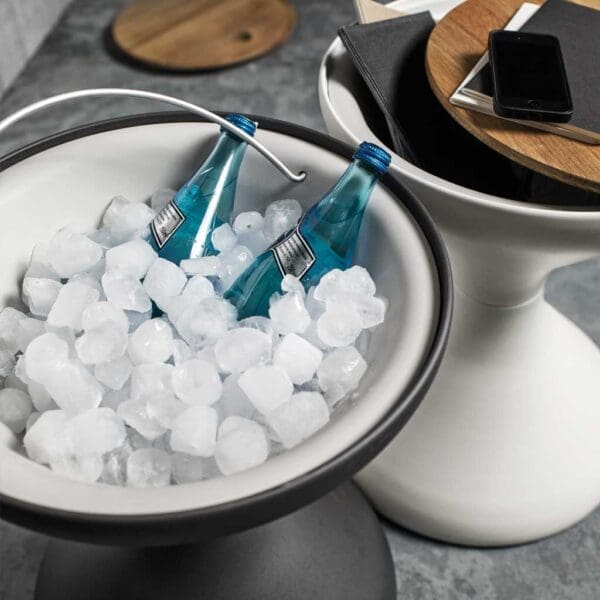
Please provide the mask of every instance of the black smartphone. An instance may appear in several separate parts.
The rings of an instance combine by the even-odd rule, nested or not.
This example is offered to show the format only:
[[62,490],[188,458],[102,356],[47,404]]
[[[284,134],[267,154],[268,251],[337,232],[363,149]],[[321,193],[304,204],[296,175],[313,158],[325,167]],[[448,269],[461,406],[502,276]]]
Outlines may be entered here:
[[497,115],[510,118],[555,122],[566,122],[570,119],[573,109],[567,76],[558,39],[550,35],[499,30],[489,33],[489,55],[493,85],[493,107]]

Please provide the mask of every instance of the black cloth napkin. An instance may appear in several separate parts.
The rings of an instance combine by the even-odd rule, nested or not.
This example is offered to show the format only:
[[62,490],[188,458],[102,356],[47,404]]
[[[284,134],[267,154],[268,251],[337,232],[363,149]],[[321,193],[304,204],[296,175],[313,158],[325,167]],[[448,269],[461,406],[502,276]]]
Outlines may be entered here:
[[[428,11],[416,14],[370,24],[344,26],[337,32],[380,108],[387,122],[394,150],[401,156],[414,163],[419,164],[417,153],[403,126],[405,114],[414,110],[415,101],[419,104],[424,98],[414,98],[413,94],[421,95],[415,78],[427,85],[424,67],[425,49],[429,35],[436,24]],[[405,83],[411,81],[411,90],[407,89]],[[423,110],[419,110],[419,118],[423,118]]]

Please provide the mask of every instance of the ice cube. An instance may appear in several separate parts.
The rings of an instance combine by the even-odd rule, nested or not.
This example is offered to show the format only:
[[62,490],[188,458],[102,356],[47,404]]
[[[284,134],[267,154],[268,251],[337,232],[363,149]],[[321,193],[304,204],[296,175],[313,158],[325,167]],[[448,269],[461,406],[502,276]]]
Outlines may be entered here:
[[138,449],[131,453],[127,461],[127,484],[132,487],[139,488],[154,488],[163,487],[169,485],[171,477],[171,458],[165,451],[154,448]]
[[210,363],[200,359],[193,359],[175,367],[173,373],[173,387],[177,396],[186,403],[191,405],[198,404],[212,404],[220,398],[222,391],[222,383],[216,368]]
[[314,291],[314,298],[318,301],[325,303],[328,300],[334,298],[339,295],[341,284],[342,270],[338,269],[333,269],[324,275],[323,275],[320,280]]
[[71,416],[65,410],[50,410],[43,413],[28,430],[24,437],[23,442],[28,455],[33,460],[40,463],[49,463],[51,460],[59,458],[65,451],[64,429]]
[[215,249],[220,252],[226,252],[235,246],[237,237],[229,224],[225,223],[214,230],[211,237],[212,244]]
[[56,233],[49,243],[47,249],[47,257],[50,265],[55,272],[63,278],[68,278],[78,273],[86,272],[100,261],[103,256],[103,251],[102,247],[87,237],[70,229],[63,229]]
[[13,433],[17,434],[22,432],[25,428],[28,419],[34,408],[31,400],[28,394],[18,389],[5,388],[0,391],[0,422],[7,426]]
[[28,268],[25,274],[25,278],[31,277],[34,278],[46,278],[59,281],[60,277],[49,264],[48,257],[48,243],[39,243],[34,246],[30,259]]
[[376,286],[368,271],[363,267],[355,265],[343,272],[341,279],[341,287],[343,292],[354,298],[373,296],[376,291]]
[[128,356],[122,356],[112,360],[96,365],[94,371],[95,377],[103,384],[113,390],[120,390],[128,380],[132,372],[133,366]]
[[386,309],[387,308],[386,301],[381,298],[373,296],[367,296],[355,299],[354,302],[355,306],[361,320],[361,324],[364,329],[375,327],[384,321]]
[[272,202],[266,209],[264,220],[264,232],[268,241],[272,243],[295,226],[299,220],[302,214],[302,209],[298,201],[291,199],[286,199]]
[[231,374],[224,379],[223,385],[222,396],[218,403],[218,411],[221,418],[226,418],[232,416],[238,416],[250,418],[256,415],[256,410],[244,392],[239,386],[237,375]]
[[193,358],[194,354],[190,347],[184,340],[178,339],[173,339],[173,361],[176,366],[180,365],[185,362]]
[[233,228],[237,236],[238,244],[246,247],[256,256],[266,250],[270,244],[264,235],[263,230],[264,219],[262,215],[255,211],[251,211],[238,214],[233,224]]
[[367,369],[367,365],[360,353],[353,346],[335,349],[325,357],[317,370],[317,374],[320,386],[330,401],[337,401],[356,388]]
[[222,261],[221,270],[219,274],[220,284],[223,291],[227,290],[252,262],[254,257],[251,251],[245,246],[237,245],[229,250],[219,255]]
[[23,298],[33,315],[46,317],[50,311],[57,297],[62,286],[61,283],[52,279],[45,278],[25,277],[23,284]]
[[275,300],[271,305],[269,309],[269,315],[276,331],[282,334],[295,333],[302,333],[310,326],[311,319],[305,307],[302,295],[298,293],[287,293]]
[[115,304],[108,301],[100,301],[89,304],[82,313],[82,326],[85,332],[109,323],[116,326],[125,333],[127,333],[129,325],[127,317],[124,311]]
[[41,335],[46,331],[44,322],[40,320],[32,318],[27,318],[19,321],[17,327],[16,340],[18,348],[21,352],[25,352],[27,347],[33,340]]
[[104,468],[104,464],[101,456],[97,455],[83,455],[81,456],[69,454],[65,454],[50,461],[50,467],[55,473],[73,480],[81,481],[91,483],[97,481],[100,477]]
[[80,337],[76,341],[75,346],[78,357],[85,365],[95,365],[108,362],[113,361],[123,356],[128,344],[128,337],[125,331],[113,322],[107,322],[103,324],[88,330]]
[[122,486],[126,484],[126,466],[127,460],[133,449],[127,439],[125,444],[109,453],[104,458],[104,467],[100,478],[103,483]]
[[173,350],[173,337],[171,329],[165,320],[160,319],[152,319],[141,324],[130,337],[129,341],[128,352],[129,356],[133,363],[137,365],[145,363],[159,363],[166,362],[172,354]]
[[99,406],[102,400],[104,388],[79,360],[70,360],[59,365],[45,383],[46,389],[59,407],[73,413],[79,413]]
[[254,232],[260,232],[263,228],[264,220],[262,215],[256,211],[249,211],[238,214],[233,223],[233,230],[238,235],[251,231]]
[[69,359],[69,346],[65,341],[53,333],[46,333],[33,340],[28,346],[24,356],[26,360],[26,375],[30,378],[38,383],[45,384],[54,373],[58,369]]
[[288,401],[266,415],[266,420],[285,448],[292,448],[315,433],[329,421],[329,409],[322,395],[316,392],[297,392]]
[[118,271],[129,275],[137,279],[142,279],[146,274],[158,255],[146,241],[138,239],[133,240],[109,249],[106,254],[106,271]]
[[188,275],[201,275],[207,277],[216,277],[219,273],[222,267],[221,259],[217,256],[207,256],[194,259],[186,259],[181,261],[180,268]]
[[302,284],[298,278],[290,274],[286,274],[283,278],[281,284],[281,291],[288,293],[297,293],[305,299],[306,294],[305,290]]
[[342,347],[350,345],[356,340],[362,329],[362,321],[354,303],[350,301],[340,299],[334,303],[328,303],[328,307],[326,311],[317,321],[317,332],[319,337],[328,345],[332,347]]
[[36,411],[43,412],[49,410],[53,410],[58,408],[55,402],[54,402],[44,386],[32,380],[27,386],[27,390]]
[[156,363],[154,364],[144,364],[134,367],[131,377],[131,395],[132,399],[140,399],[157,392],[164,392],[173,393],[172,376],[174,368],[171,364]]
[[294,333],[290,333],[281,340],[274,350],[273,363],[278,366],[284,369],[294,384],[300,385],[311,379],[314,375],[322,359],[323,355],[322,351],[301,337]]
[[123,242],[132,238],[142,236],[145,232],[147,227],[157,214],[143,202],[133,202],[121,196],[116,196],[111,202],[103,217],[103,223],[109,230],[111,235],[116,241]]
[[175,453],[171,456],[172,462],[172,475],[175,482],[179,484],[191,483],[199,481],[206,478],[209,474],[208,459],[193,456],[183,453]]
[[265,462],[269,453],[269,442],[265,430],[259,424],[254,421],[240,417],[230,417],[223,422],[219,428],[218,437],[215,449],[215,460],[221,472],[226,475],[246,470],[259,465]]
[[123,422],[112,409],[105,407],[100,407],[83,412],[73,417],[66,425],[63,433],[67,447],[72,454],[79,456],[92,454],[103,455],[121,446],[127,437]]
[[189,280],[182,292],[182,296],[192,296],[200,300],[214,296],[215,292],[213,285],[206,277],[200,275],[196,275]]
[[254,365],[267,362],[271,356],[272,345],[270,337],[260,330],[244,327],[230,330],[218,340],[215,346],[215,354],[221,371],[229,373],[240,373]]
[[173,421],[170,439],[171,448],[177,452],[183,452],[194,456],[209,457],[213,455],[216,441],[217,421],[217,413],[215,409],[206,405],[196,405],[185,410]]
[[148,295],[162,311],[167,311],[170,302],[180,294],[187,282],[187,278],[184,272],[173,263],[167,260],[159,258],[152,263],[145,278],[143,283],[144,289]]
[[145,398],[146,404],[146,409],[149,417],[163,427],[170,429],[173,423],[174,419],[186,409],[187,405],[170,393],[164,392],[156,392]]
[[147,440],[153,440],[164,434],[168,430],[148,413],[148,406],[145,400],[141,399],[131,400],[126,400],[120,403],[117,408],[117,415]]
[[256,409],[260,412],[264,414],[268,413],[289,400],[293,392],[293,384],[286,372],[279,366],[268,365],[268,366],[251,367],[240,375],[238,382],[239,385]]
[[164,189],[160,189],[153,193],[150,200],[151,208],[157,213],[161,211],[164,207],[172,201],[175,196],[176,192],[171,189],[166,188]]
[[229,302],[217,297],[211,297],[194,304],[187,308],[177,319],[175,324],[178,332],[185,341],[194,349],[200,349],[208,343],[212,343],[224,335],[235,322],[236,316],[236,310]]
[[77,331],[82,330],[82,313],[89,304],[98,301],[100,295],[97,290],[90,287],[82,283],[74,281],[66,283],[60,290],[56,300],[49,313],[48,318],[48,324],[54,327],[68,327]]
[[152,305],[149,297],[139,280],[129,275],[115,271],[103,275],[102,280],[102,285],[107,298],[111,302],[120,308],[126,311],[132,311],[140,313],[146,313],[151,310]]
[[0,338],[4,343],[4,348],[15,353],[17,352],[18,348],[16,338],[19,322],[27,317],[22,312],[11,307],[6,307],[0,313]]

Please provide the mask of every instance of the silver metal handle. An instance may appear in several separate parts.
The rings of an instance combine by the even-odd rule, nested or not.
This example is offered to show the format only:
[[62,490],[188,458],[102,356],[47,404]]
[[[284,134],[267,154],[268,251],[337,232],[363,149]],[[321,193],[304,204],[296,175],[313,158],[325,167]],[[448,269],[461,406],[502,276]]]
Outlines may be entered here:
[[61,103],[69,100],[94,96],[122,96],[135,97],[156,100],[174,105],[199,115],[234,133],[254,148],[268,160],[288,179],[298,183],[304,181],[306,174],[303,170],[295,174],[271,152],[253,137],[218,115],[204,108],[183,100],[163,94],[142,90],[114,88],[97,88],[76,90],[52,96],[29,105],[0,120],[0,134],[11,125],[27,116],[52,105]]

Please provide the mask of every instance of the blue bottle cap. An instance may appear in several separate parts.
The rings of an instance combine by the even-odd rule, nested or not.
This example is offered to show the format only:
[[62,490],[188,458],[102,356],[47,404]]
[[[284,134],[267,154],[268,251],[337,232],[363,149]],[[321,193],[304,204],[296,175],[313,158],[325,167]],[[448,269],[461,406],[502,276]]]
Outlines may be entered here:
[[[255,122],[243,115],[234,113],[226,116],[225,119],[248,134],[254,136],[257,127]],[[225,129],[221,128],[222,132]]]
[[352,158],[360,160],[373,168],[377,173],[381,175],[387,172],[389,166],[391,161],[391,155],[377,145],[367,142],[362,142],[354,154]]

